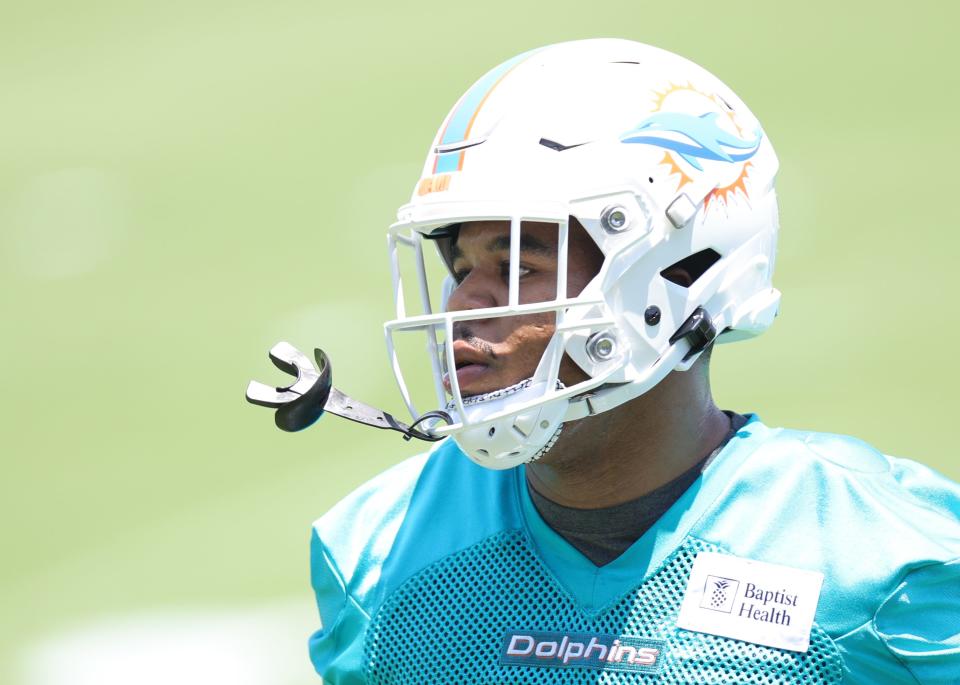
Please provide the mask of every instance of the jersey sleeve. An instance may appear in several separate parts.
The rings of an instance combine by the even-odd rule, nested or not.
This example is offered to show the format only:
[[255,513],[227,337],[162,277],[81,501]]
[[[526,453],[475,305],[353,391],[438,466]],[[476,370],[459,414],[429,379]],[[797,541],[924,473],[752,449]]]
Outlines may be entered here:
[[960,685],[960,558],[951,561],[924,566],[910,572],[880,607],[874,620],[874,629],[887,648],[910,672],[921,685]]
[[362,670],[362,638],[369,618],[347,591],[344,580],[315,528],[311,540],[311,579],[322,626],[309,638],[309,654],[314,667],[328,685],[351,685],[363,683]]

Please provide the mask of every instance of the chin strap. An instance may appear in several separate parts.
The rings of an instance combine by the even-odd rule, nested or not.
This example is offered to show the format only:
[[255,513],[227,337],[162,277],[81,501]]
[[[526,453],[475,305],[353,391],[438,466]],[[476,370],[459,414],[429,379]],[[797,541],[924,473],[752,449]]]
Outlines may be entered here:
[[551,450],[558,440],[563,430],[563,423],[561,423],[553,434],[544,445],[530,459],[528,463],[530,463],[538,460]]
[[275,424],[286,432],[300,431],[310,426],[326,412],[360,423],[378,428],[397,431],[403,434],[405,440],[416,439],[432,442],[444,439],[431,433],[429,427],[424,431],[417,428],[421,423],[433,419],[452,424],[452,418],[444,411],[433,411],[422,414],[411,426],[399,421],[389,414],[350,397],[332,386],[332,366],[328,356],[318,348],[314,350],[317,366],[302,352],[287,342],[278,342],[269,352],[269,357],[276,367],[297,378],[293,384],[283,387],[275,387],[251,380],[246,391],[246,398],[250,403],[275,409]]

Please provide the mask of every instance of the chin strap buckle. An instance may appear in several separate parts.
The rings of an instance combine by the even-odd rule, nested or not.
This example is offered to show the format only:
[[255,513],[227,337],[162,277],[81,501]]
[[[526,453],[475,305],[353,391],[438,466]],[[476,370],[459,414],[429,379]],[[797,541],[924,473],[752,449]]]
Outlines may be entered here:
[[701,307],[697,307],[694,311],[669,339],[671,346],[681,340],[686,339],[691,346],[684,358],[684,362],[701,352],[717,337],[718,333],[709,314]]
[[318,347],[314,351],[317,366],[302,352],[287,342],[279,342],[269,350],[269,359],[282,371],[296,377],[296,381],[289,386],[275,387],[251,380],[246,391],[246,398],[250,403],[275,409],[275,423],[281,429],[288,432],[300,431],[312,425],[326,412],[360,423],[378,428],[399,431],[407,441],[413,438],[433,442],[444,438],[417,429],[422,422],[432,419],[442,420],[448,425],[453,423],[452,418],[444,411],[433,411],[423,414],[411,425],[404,424],[389,414],[348,396],[332,386],[332,367],[329,357]]

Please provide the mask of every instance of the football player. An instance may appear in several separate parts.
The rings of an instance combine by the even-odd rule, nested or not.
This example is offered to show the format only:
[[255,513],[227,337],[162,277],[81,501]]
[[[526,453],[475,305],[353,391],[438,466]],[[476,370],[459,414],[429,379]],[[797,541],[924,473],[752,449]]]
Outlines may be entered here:
[[[593,683],[960,684],[960,487],[916,463],[886,456],[855,438],[769,427],[759,417],[720,410],[711,397],[708,368],[713,345],[756,336],[773,323],[780,297],[771,284],[778,224],[774,179],[779,165],[770,140],[748,107],[715,76],[679,56],[636,42],[603,39],[554,45],[522,54],[486,73],[455,103],[434,140],[415,191],[388,232],[398,316],[386,324],[393,367],[421,437],[444,438],[431,452],[401,463],[349,496],[314,525],[311,576],[322,624],[309,642],[313,665],[328,683]],[[434,405],[418,413],[400,340],[418,337],[433,367]]]

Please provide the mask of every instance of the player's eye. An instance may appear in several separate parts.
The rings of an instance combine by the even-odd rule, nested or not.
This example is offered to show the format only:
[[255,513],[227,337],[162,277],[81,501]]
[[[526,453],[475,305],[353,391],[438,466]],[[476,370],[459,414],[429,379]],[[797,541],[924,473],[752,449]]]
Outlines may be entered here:
[[[509,261],[501,262],[501,275],[505,281],[509,281]],[[533,270],[521,263],[519,267],[519,276],[521,279],[531,274]]]

